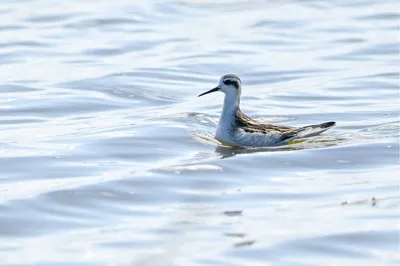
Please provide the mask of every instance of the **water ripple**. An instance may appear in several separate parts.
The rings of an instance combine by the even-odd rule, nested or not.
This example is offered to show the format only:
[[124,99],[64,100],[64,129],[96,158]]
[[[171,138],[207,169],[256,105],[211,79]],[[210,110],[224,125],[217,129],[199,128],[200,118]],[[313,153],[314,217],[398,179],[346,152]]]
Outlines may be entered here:
[[[0,8],[0,217],[0,255],[2,265],[236,265],[261,264],[292,265],[357,264],[392,265],[399,261],[397,225],[400,200],[398,193],[399,132],[400,124],[398,105],[398,26],[397,1],[256,1],[119,1],[80,1],[58,2],[55,6],[44,0],[9,1]],[[334,120],[338,126],[320,136],[286,146],[258,149],[234,149],[223,145],[214,138],[223,99],[220,92],[199,98],[199,94],[217,85],[220,76],[228,73],[239,74],[243,83],[241,110],[262,122],[298,126]]]

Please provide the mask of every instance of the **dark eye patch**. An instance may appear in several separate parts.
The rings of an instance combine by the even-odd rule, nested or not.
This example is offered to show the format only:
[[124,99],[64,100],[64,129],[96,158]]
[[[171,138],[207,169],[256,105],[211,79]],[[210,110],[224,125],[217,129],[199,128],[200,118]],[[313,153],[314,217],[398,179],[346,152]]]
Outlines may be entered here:
[[239,86],[237,81],[235,80],[230,79],[226,79],[222,82],[226,85],[233,85],[237,90]]

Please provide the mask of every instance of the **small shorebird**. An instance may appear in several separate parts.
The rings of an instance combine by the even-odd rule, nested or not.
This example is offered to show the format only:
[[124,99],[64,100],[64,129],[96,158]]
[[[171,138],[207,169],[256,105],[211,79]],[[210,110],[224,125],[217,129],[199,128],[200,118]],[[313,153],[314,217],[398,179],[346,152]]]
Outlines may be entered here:
[[224,103],[217,129],[215,138],[222,143],[232,146],[246,147],[262,147],[286,144],[295,139],[309,137],[318,135],[334,126],[336,122],[327,122],[320,124],[304,126],[298,128],[294,127],[259,123],[245,115],[240,109],[240,99],[242,87],[242,82],[238,76],[231,74],[222,76],[217,87],[199,95],[199,97],[212,92],[220,91],[225,94]]

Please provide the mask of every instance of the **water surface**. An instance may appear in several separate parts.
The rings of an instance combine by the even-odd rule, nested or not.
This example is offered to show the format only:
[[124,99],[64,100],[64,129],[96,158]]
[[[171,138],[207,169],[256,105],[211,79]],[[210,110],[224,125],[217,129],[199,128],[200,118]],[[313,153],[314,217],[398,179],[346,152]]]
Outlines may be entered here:
[[[0,8],[0,265],[288,265],[396,265],[400,262],[399,249],[399,84],[398,1],[219,1],[77,1],[4,1]],[[216,93],[197,99],[197,95],[215,86],[222,74],[239,74],[244,85],[241,106],[249,116],[279,124],[298,126],[336,120],[338,126],[318,137],[280,149],[240,150],[220,146],[213,138],[224,96]]]

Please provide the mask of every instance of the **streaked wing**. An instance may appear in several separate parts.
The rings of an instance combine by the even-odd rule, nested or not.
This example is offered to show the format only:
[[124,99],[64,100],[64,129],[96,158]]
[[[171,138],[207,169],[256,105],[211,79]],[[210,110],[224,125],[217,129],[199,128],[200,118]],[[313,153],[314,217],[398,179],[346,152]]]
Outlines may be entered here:
[[294,137],[302,138],[305,137],[309,137],[317,135],[327,130],[332,127],[337,123],[334,122],[326,122],[324,123],[306,126],[285,132],[282,133],[281,141],[284,141],[290,139]]
[[298,128],[289,126],[266,124],[259,123],[252,119],[247,116],[238,109],[238,110],[235,116],[235,122],[237,127],[243,130],[248,133],[259,133],[268,135],[269,134],[280,134],[280,141],[284,141],[293,138],[300,138],[314,136],[319,134],[327,130],[335,125],[335,122],[327,122],[319,124],[311,125],[306,126]]
[[235,122],[237,127],[240,128],[249,133],[262,133],[264,134],[272,132],[280,132],[278,133],[291,132],[297,129],[295,127],[276,125],[260,123],[250,118],[243,113],[239,110],[238,111],[235,116]]

